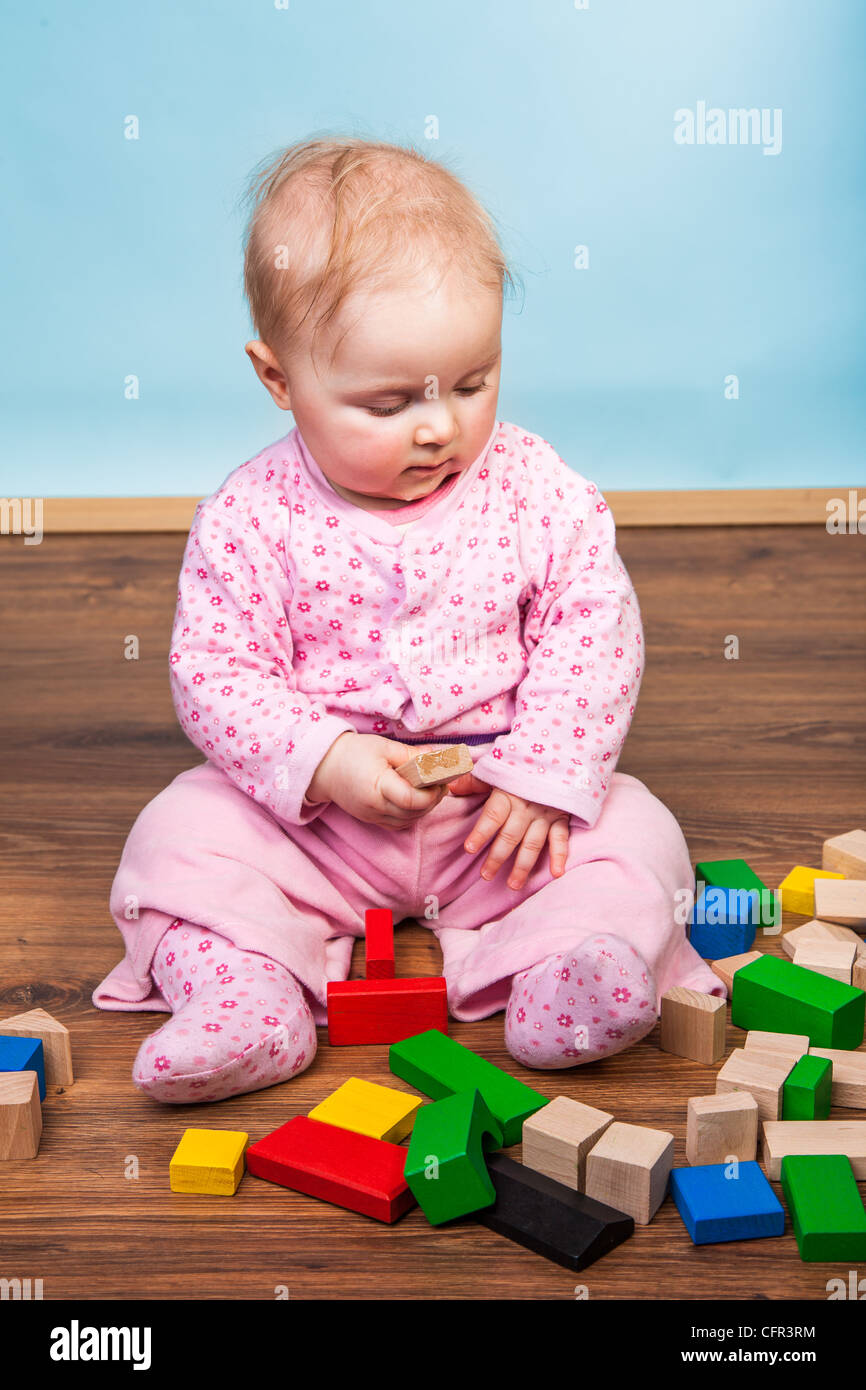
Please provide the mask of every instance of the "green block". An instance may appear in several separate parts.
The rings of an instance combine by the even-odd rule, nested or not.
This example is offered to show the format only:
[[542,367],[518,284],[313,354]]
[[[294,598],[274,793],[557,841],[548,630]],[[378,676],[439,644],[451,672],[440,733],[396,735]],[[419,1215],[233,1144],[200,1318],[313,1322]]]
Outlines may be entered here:
[[866,992],[770,954],[762,954],[760,958],[737,970],[733,978],[731,1022],[739,1028],[792,1033],[808,1034],[812,1045],[823,1047],[854,1050],[863,1042],[866,1013]]
[[783,1085],[783,1099],[782,1120],[822,1120],[828,1118],[831,1106],[832,1070],[832,1060],[806,1054],[794,1065]]
[[768,891],[766,886],[743,859],[732,859],[717,861],[704,861],[696,864],[696,881],[703,881],[706,885],[737,890],[747,890]]
[[503,1140],[502,1130],[477,1090],[461,1092],[421,1107],[417,1114],[407,1155],[404,1172],[409,1187],[431,1224],[437,1225],[492,1205],[496,1199],[496,1190],[486,1168],[484,1151],[501,1148]]
[[781,1165],[781,1181],[801,1257],[806,1262],[833,1261],[866,1262],[866,1213],[849,1158],[844,1155],[785,1155]]
[[435,1028],[391,1045],[389,1052],[389,1065],[392,1072],[434,1100],[442,1099],[462,1091],[478,1090],[503,1132],[503,1143],[507,1146],[521,1141],[523,1121],[549,1103],[548,1099]]

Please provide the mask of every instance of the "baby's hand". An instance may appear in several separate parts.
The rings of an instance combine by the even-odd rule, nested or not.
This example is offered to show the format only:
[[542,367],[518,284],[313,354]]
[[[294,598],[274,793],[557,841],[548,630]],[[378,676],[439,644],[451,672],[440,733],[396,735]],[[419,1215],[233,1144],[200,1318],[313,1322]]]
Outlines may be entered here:
[[[499,789],[493,789],[464,846],[467,851],[474,853],[500,831],[481,869],[482,878],[491,880],[515,849],[519,851],[506,886],[513,889],[521,889],[549,837],[551,872],[555,878],[564,874],[569,842],[569,817],[567,812],[530,801]],[[472,773],[467,773],[449,784],[449,793],[455,795],[467,795],[489,790],[489,786],[481,781]]]
[[416,790],[395,770],[421,750],[384,737],[344,731],[335,741],[318,766],[307,792],[310,801],[331,800],[358,820],[393,829],[407,828],[438,804],[447,789],[443,786]]

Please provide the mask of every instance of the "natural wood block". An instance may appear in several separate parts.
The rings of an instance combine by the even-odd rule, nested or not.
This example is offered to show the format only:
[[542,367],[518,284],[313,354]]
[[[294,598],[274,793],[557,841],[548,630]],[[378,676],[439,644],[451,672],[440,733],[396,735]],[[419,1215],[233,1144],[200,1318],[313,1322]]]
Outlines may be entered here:
[[797,947],[793,959],[796,964],[847,984],[851,984],[856,948],[853,943],[841,941],[808,941]]
[[757,1149],[759,1110],[757,1100],[750,1092],[737,1090],[721,1094],[691,1097],[688,1102],[687,1117],[686,1154],[689,1165],[721,1164],[732,1157],[745,1161],[756,1160]]
[[37,1073],[33,1071],[0,1073],[0,1160],[31,1158],[37,1156],[42,1130],[42,1114]]
[[761,1161],[769,1179],[780,1180],[782,1158],[788,1155],[812,1155],[845,1154],[850,1160],[857,1180],[866,1180],[866,1121],[828,1120],[819,1121],[767,1121],[763,1122],[762,1155]]
[[794,867],[778,887],[781,894],[783,911],[792,912],[810,917],[818,916],[815,905],[815,884],[817,880],[827,878],[841,879],[842,875],[829,873],[811,867],[799,865]]
[[866,879],[841,879],[830,878],[815,881],[815,916],[820,919],[843,925],[860,930],[866,930]]
[[717,1074],[716,1081],[716,1094],[740,1090],[747,1091],[755,1097],[761,1119],[776,1120],[781,1116],[782,1104],[782,1090],[786,1079],[795,1063],[794,1059],[778,1054],[762,1053],[756,1050],[735,1049]]
[[799,945],[809,941],[851,941],[855,946],[857,956],[866,955],[866,940],[850,928],[834,923],[818,920],[817,918],[783,934],[781,940],[782,949],[792,960]]
[[224,1195],[234,1195],[244,1171],[244,1151],[248,1141],[248,1133],[189,1128],[185,1131],[170,1162],[170,1187],[173,1192]]
[[400,1143],[412,1129],[423,1098],[354,1077],[348,1079],[333,1093],[309,1112],[309,1118],[332,1124],[342,1128],[394,1143]]
[[660,1046],[662,1050],[705,1064],[715,1063],[724,1055],[725,1043],[726,1007],[723,999],[683,987],[673,987],[662,996],[661,1005]]
[[66,1086],[74,1083],[69,1030],[44,1010],[38,1008],[0,1021],[0,1035],[13,1035],[40,1038],[43,1044],[46,1084]]
[[832,1104],[850,1108],[866,1108],[866,1051],[860,1050],[827,1049],[819,1047],[810,1047],[809,1054],[832,1061]]
[[474,765],[469,748],[464,744],[457,744],[419,753],[396,769],[398,773],[414,787],[423,788],[440,785],[471,771]]
[[866,830],[858,829],[827,839],[823,844],[822,869],[841,873],[848,879],[866,879]]
[[862,954],[856,957],[852,974],[852,986],[866,991],[866,955]]
[[767,1032],[760,1030],[748,1030],[743,1047],[748,1052],[756,1051],[779,1054],[790,1057],[792,1065],[809,1051],[810,1044],[809,1035]]
[[733,985],[733,977],[736,971],[742,967],[749,964],[760,957],[762,953],[758,951],[750,951],[741,954],[709,962],[711,970],[724,982],[730,996]]
[[585,1187],[586,1156],[613,1120],[613,1115],[561,1095],[524,1121],[522,1132],[522,1161],[524,1165],[555,1180],[576,1191],[583,1191]]
[[631,1216],[638,1225],[649,1223],[666,1195],[670,1172],[673,1165],[674,1136],[665,1131],[614,1121],[605,1131],[587,1156],[586,1177],[586,1194]]

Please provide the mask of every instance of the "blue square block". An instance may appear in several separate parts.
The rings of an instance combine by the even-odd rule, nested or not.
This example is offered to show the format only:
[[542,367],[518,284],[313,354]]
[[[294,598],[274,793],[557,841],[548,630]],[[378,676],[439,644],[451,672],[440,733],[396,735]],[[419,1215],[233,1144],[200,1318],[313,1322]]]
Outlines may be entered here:
[[[784,1235],[785,1225],[784,1210],[758,1163],[754,1161],[742,1161],[737,1165],[718,1164],[672,1169],[670,1176],[671,1195],[694,1243],[699,1244]],[[737,1177],[725,1175],[730,1169],[738,1173]]]
[[749,951],[754,941],[761,914],[760,894],[708,885],[700,894],[695,902],[689,922],[689,941],[702,958],[715,960]]
[[44,1051],[41,1039],[8,1035],[0,1035],[0,1072],[36,1071],[38,1078],[40,1100],[44,1100],[46,1095],[44,1059]]

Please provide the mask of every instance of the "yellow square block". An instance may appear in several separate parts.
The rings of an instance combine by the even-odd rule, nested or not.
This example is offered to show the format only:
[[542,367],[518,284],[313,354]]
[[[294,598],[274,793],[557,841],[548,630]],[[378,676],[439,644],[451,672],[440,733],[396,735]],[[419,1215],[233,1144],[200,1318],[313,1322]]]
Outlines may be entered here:
[[422,1098],[357,1078],[350,1078],[331,1095],[309,1112],[309,1118],[373,1137],[399,1143],[412,1129],[417,1111],[422,1103]]
[[795,866],[779,886],[783,911],[804,915],[814,918],[815,914],[814,891],[815,878],[844,878],[843,874],[802,866]]
[[245,1168],[244,1151],[248,1141],[248,1134],[244,1132],[201,1129],[190,1128],[186,1130],[170,1162],[170,1188],[174,1192],[231,1195],[235,1193]]

